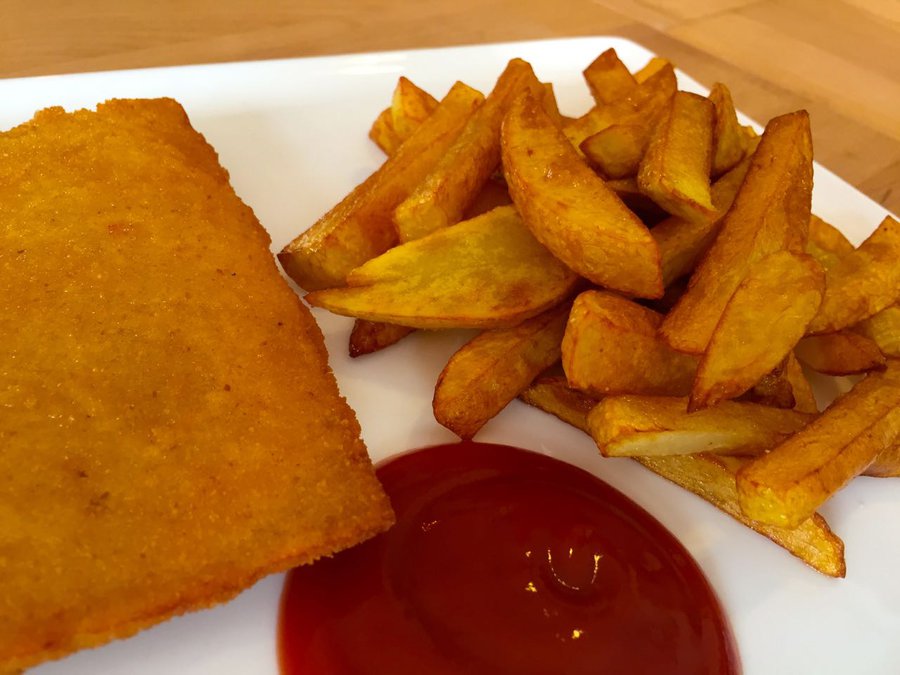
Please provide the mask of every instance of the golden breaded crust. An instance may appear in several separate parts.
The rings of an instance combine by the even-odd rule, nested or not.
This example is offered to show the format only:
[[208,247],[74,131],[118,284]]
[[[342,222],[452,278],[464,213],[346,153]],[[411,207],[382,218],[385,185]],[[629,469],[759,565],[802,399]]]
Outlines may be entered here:
[[338,551],[387,528],[394,518],[368,458],[354,414],[339,395],[317,324],[277,272],[266,232],[232,190],[217,157],[174,100],[113,100],[91,111],[44,110],[31,121],[0,136],[0,671],[20,668],[135,632],[173,615],[224,601],[265,575]]

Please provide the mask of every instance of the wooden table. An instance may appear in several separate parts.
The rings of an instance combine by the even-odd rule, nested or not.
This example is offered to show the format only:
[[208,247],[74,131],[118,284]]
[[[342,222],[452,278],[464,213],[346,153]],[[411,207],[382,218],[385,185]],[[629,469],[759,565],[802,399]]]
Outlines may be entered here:
[[666,56],[707,86],[719,80],[728,84],[739,107],[759,121],[800,107],[811,111],[816,159],[896,214],[900,207],[900,0],[454,0],[409,2],[397,0],[0,0],[0,77],[340,53],[583,35],[620,34]]

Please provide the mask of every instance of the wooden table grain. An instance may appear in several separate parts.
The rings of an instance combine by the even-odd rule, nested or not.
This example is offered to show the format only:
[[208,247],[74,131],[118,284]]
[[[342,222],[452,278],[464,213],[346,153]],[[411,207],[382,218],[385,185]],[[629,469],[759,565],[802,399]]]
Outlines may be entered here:
[[143,67],[275,58],[587,35],[617,35],[629,38],[666,57],[707,86],[718,80],[728,84],[739,107],[760,122],[780,113],[805,107],[812,115],[816,159],[895,214],[900,208],[900,0],[461,0],[125,0],[0,0],[0,78]]

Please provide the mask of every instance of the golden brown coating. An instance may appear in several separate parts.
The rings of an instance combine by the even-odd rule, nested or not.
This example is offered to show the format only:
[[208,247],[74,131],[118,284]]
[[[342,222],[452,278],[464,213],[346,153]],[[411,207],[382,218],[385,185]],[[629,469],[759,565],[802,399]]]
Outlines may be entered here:
[[375,476],[353,413],[338,393],[320,332],[311,315],[279,275],[269,250],[269,236],[233,191],[215,153],[174,100],[113,100],[92,111],[43,110],[31,121],[0,136],[0,671],[23,667],[134,632],[173,615],[226,600],[267,574],[314,560],[385,530],[394,516]]

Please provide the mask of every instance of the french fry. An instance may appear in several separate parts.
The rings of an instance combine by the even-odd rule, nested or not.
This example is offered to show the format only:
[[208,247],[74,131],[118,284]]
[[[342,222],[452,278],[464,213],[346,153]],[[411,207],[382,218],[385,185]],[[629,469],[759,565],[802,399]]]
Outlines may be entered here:
[[392,155],[402,142],[393,125],[391,106],[381,111],[373,123],[368,135],[371,140],[388,156]]
[[348,272],[381,253],[397,243],[397,236],[392,222],[393,210],[415,187],[441,158],[459,134],[466,122],[484,98],[480,93],[461,83],[456,83],[435,111],[397,151],[375,172],[307,230],[299,235],[279,253],[278,258],[286,273],[304,290],[315,290],[343,285]]
[[645,126],[633,124],[614,124],[582,141],[580,148],[585,157],[607,178],[618,179],[636,175],[641,160],[649,142],[650,132]]
[[881,451],[865,471],[863,475],[874,477],[900,477],[900,443],[896,443],[891,447]]
[[724,401],[715,407],[688,414],[688,400],[682,397],[610,396],[601,400],[588,416],[589,430],[601,453],[607,457],[680,455],[708,452],[730,455],[758,455],[777,445],[801,429],[813,419],[814,415],[747,402]]
[[641,161],[637,176],[638,184],[642,191],[668,212],[690,221],[699,220],[704,221],[716,215],[710,192],[710,175],[714,110],[710,100],[694,94],[678,91],[671,99],[670,108],[660,121],[651,135],[647,149]]
[[[632,458],[658,475],[695,494],[744,525],[769,539],[821,573],[835,577],[844,577],[846,573],[843,542],[833,533],[824,519],[818,514],[800,524],[797,528],[788,529],[758,523],[744,516],[740,508],[734,475],[744,461],[737,457],[723,457],[707,454]],[[587,418],[597,401],[566,387],[563,378],[540,378],[519,396],[523,401],[548,413],[587,433]]]
[[894,357],[900,357],[900,305],[895,304],[882,310],[855,326],[855,330],[868,337],[876,343],[883,354]]
[[846,254],[826,272],[826,289],[820,310],[809,326],[809,334],[831,333],[858,323],[895,304],[900,296],[900,224],[890,216],[886,216],[875,231],[856,249]]
[[[815,214],[811,214],[809,228],[807,246],[814,246],[839,258],[853,251],[855,247],[845,236],[841,231]],[[827,270],[830,265],[822,264]]]
[[743,513],[759,522],[786,527],[795,527],[805,520],[825,501],[854,477],[864,471],[880,453],[896,444],[900,435],[900,361],[889,361],[886,371],[869,375],[836,401],[804,429],[765,455],[755,459],[738,472],[738,487]]
[[715,239],[722,220],[730,208],[746,176],[750,163],[749,158],[740,162],[732,169],[719,178],[711,187],[711,196],[715,214],[708,219],[688,221],[678,216],[670,216],[652,228],[651,233],[659,246],[664,285],[668,286],[674,281],[692,272],[699,260]]
[[697,354],[704,352],[726,305],[754,263],[778,250],[803,251],[807,236],[812,184],[812,154],[808,115],[801,111],[772,119],[769,123],[751,162],[747,175],[731,208],[723,220],[715,241],[692,275],[689,288],[661,326],[661,334],[670,345],[680,351]]
[[715,114],[715,120],[713,134],[712,176],[718,176],[734,167],[746,154],[750,139],[738,121],[730,92],[724,84],[716,82],[710,90],[709,99],[713,103]]
[[785,250],[774,253],[755,264],[742,281],[727,304],[699,364],[690,399],[690,410],[694,411],[741,395],[782,362],[802,337],[821,303],[824,287],[824,273],[820,265],[810,256]]
[[414,328],[387,323],[370,321],[357,318],[351,331],[348,348],[349,355],[354,358],[382,350],[396,343],[413,332]]
[[410,137],[415,131],[434,111],[438,105],[438,101],[428,93],[417,86],[406,77],[401,76],[393,92],[391,110],[392,125],[395,132],[402,141]]
[[560,343],[564,332],[570,304],[564,303],[513,327],[485,331],[468,342],[453,355],[440,374],[434,391],[433,410],[437,421],[464,439],[472,438],[486,422],[496,415],[543,371],[560,359]]
[[579,278],[550,254],[530,233],[513,207],[507,205],[420,239],[394,248],[354,270],[346,277],[347,286],[310,293],[305,297],[309,303],[343,315],[418,328],[491,328],[514,325],[559,303],[573,291]]
[[574,301],[562,343],[562,365],[571,386],[595,396],[620,393],[674,395],[683,395],[689,391],[697,363],[694,357],[677,353],[660,340],[656,333],[662,317],[654,311],[616,295],[600,291],[584,291]]
[[625,205],[645,224],[654,225],[669,217],[658,205],[641,192],[634,177],[619,179],[610,179],[605,181],[607,187],[614,192]]
[[393,219],[400,242],[408,242],[460,221],[463,214],[497,166],[500,159],[500,125],[513,98],[524,90],[532,91],[537,96],[542,97],[542,88],[528,63],[520,59],[512,59],[498,79],[494,88],[482,105],[470,118],[457,139],[443,154],[432,170],[396,208]]
[[615,50],[611,48],[600,54],[583,72],[584,78],[595,100],[598,105],[611,104],[628,96],[637,88],[638,84],[634,77],[618,57]]
[[885,358],[878,346],[873,340],[849,330],[843,330],[838,332],[806,337],[799,341],[794,351],[798,359],[811,369],[821,373],[835,376],[857,374],[872,370],[884,369],[886,363]]
[[502,125],[502,152],[504,171],[511,196],[528,227],[542,244],[571,269],[592,282],[629,294],[642,297],[660,297],[663,291],[657,246],[646,227],[584,163],[533,97],[524,95],[514,103]]

